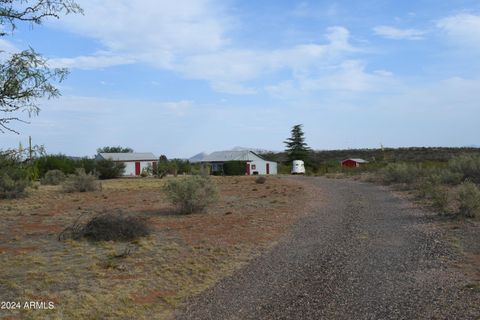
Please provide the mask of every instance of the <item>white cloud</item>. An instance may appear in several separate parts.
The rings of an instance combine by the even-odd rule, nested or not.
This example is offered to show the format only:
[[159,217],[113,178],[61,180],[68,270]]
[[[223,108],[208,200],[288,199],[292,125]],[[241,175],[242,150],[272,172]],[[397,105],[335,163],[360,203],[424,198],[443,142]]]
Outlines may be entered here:
[[46,100],[41,103],[47,107],[42,107],[45,111],[66,112],[78,112],[93,115],[110,114],[121,110],[127,113],[134,113],[137,105],[140,109],[155,111],[156,113],[173,116],[184,116],[190,109],[194,107],[195,103],[190,100],[168,101],[163,101],[159,102],[155,101],[147,101],[137,100],[104,98],[84,96],[66,96],[53,100]]
[[341,26],[328,28],[325,35],[326,43],[312,43],[295,45],[289,48],[267,50],[244,48],[233,45],[226,35],[232,26],[234,19],[229,16],[227,10],[215,0],[181,0],[173,2],[165,0],[160,1],[144,0],[135,2],[124,0],[86,0],[81,4],[85,11],[85,16],[69,16],[59,25],[84,36],[98,40],[102,46],[101,51],[88,56],[52,58],[50,62],[53,66],[86,69],[94,69],[134,63],[145,63],[160,69],[172,71],[188,79],[207,80],[214,90],[234,94],[251,94],[257,92],[247,83],[269,73],[276,72],[283,69],[294,73],[307,73],[314,69],[339,60],[345,54],[357,51],[349,42],[349,31]]
[[420,40],[424,38],[426,32],[416,29],[402,29],[389,26],[383,26],[378,26],[373,29],[375,34],[389,39],[402,40]]
[[365,65],[363,62],[354,60],[347,60],[336,66],[331,70],[330,74],[317,78],[305,80],[302,85],[307,91],[325,90],[332,91],[370,92],[373,92],[382,90],[387,86],[391,84],[392,80],[391,75],[385,75],[385,73],[370,73],[365,70]]
[[292,15],[300,17],[322,19],[326,17],[331,18],[335,17],[339,14],[340,10],[340,6],[336,3],[331,3],[326,5],[322,5],[318,3],[310,3],[305,1],[301,1],[292,11]]
[[462,13],[444,18],[437,22],[437,27],[441,29],[448,36],[452,42],[466,47],[480,49],[480,15],[475,15],[466,13]]
[[81,3],[86,15],[70,15],[65,17],[61,23],[53,23],[59,27],[66,27],[70,30],[84,36],[98,40],[107,50],[121,56],[134,56],[138,59],[160,66],[168,66],[176,54],[207,52],[218,49],[228,41],[224,34],[228,27],[227,15],[222,11],[222,6],[212,0],[179,0],[175,1],[161,0],[141,0],[137,1],[119,0],[85,0]]
[[308,74],[318,69],[339,61],[347,54],[358,51],[349,42],[349,33],[347,29],[340,27],[332,27],[327,30],[326,38],[329,42],[325,44],[304,44],[295,46],[291,48],[272,50],[255,50],[227,49],[208,54],[188,56],[179,64],[172,68],[188,78],[209,80],[215,90],[236,94],[245,94],[254,93],[256,89],[250,88],[242,83],[258,78],[265,74],[285,69],[291,71],[294,76]]
[[57,58],[49,59],[49,65],[52,67],[64,67],[68,68],[89,69],[97,69],[109,67],[119,65],[131,64],[136,62],[136,59],[120,56],[113,55],[97,54],[99,55],[87,56],[79,56],[72,58]]
[[399,84],[391,72],[384,70],[376,70],[368,73],[365,69],[365,63],[357,60],[346,60],[336,65],[331,65],[322,69],[318,69],[316,73],[298,77],[293,80],[284,81],[276,85],[266,86],[266,91],[273,96],[277,98],[289,98],[287,99],[297,98],[307,94],[318,92],[327,91],[334,95],[338,94],[341,95],[346,92],[354,93],[371,92],[380,92],[384,90],[389,90],[393,87],[399,86]]

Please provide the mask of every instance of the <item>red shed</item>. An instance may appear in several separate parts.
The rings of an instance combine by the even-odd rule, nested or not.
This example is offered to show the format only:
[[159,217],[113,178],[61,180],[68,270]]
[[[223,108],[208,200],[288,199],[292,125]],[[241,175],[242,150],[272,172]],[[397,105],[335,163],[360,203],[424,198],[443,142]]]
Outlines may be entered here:
[[358,167],[364,164],[368,163],[368,161],[362,159],[356,158],[351,158],[341,161],[341,165],[344,167]]

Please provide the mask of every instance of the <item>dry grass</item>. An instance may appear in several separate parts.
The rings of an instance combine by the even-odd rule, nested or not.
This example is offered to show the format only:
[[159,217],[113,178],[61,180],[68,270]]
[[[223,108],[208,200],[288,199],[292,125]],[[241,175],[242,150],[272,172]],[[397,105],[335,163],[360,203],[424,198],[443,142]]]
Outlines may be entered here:
[[[54,301],[55,310],[23,310],[6,313],[3,309],[1,315],[10,315],[28,319],[43,319],[49,316],[53,319],[107,319],[130,318],[138,319],[167,318],[182,299],[200,292],[231,273],[265,248],[273,244],[303,213],[302,209],[310,196],[298,183],[270,176],[267,184],[257,185],[254,177],[219,177],[215,179],[220,191],[220,201],[206,213],[183,216],[174,215],[161,190],[164,181],[157,179],[126,179],[105,181],[102,191],[88,193],[64,194],[59,186],[43,186],[31,191],[29,198],[1,201],[0,208],[2,223],[0,231],[0,300],[29,301]],[[56,241],[58,233],[72,222],[83,212],[86,218],[105,212],[115,212],[115,210],[133,213],[148,220],[153,231],[150,236],[131,242]]]

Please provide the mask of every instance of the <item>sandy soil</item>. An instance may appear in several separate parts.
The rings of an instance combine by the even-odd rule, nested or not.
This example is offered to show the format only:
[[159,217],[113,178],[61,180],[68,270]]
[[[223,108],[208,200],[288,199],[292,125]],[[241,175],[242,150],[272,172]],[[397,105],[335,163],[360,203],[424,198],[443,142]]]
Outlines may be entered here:
[[[30,190],[28,198],[0,201],[0,214],[2,223],[0,227],[0,301],[20,302],[23,306],[14,310],[0,310],[0,319],[95,319],[159,319],[168,317],[181,301],[202,291],[229,275],[275,243],[306,212],[305,207],[314,196],[303,183],[270,176],[265,184],[256,184],[254,177],[220,177],[215,179],[220,191],[220,201],[204,213],[189,215],[178,215],[165,199],[160,187],[165,181],[156,179],[122,179],[103,182],[103,190],[97,192],[64,194],[58,186],[43,186]],[[87,241],[57,241],[58,233],[81,216],[85,220],[100,212],[126,212],[147,218],[154,231],[151,236],[131,243],[111,242],[91,243]],[[53,302],[55,308],[50,310],[24,309],[23,304],[30,301]],[[117,258],[127,248],[131,252],[126,258]]]

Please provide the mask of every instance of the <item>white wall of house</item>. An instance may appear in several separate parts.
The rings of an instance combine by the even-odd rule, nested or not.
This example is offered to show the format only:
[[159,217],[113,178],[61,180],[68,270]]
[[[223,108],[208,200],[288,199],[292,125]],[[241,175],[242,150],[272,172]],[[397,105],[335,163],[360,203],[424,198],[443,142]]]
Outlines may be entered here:
[[[124,162],[125,166],[126,166],[125,169],[124,176],[135,176],[135,162],[137,161],[130,161],[128,162]],[[152,161],[139,161],[140,163],[140,173],[141,173],[143,169],[148,167],[149,165],[151,166],[152,165]]]
[[261,160],[255,160],[250,162],[250,174],[253,176],[254,172],[258,172],[259,175],[266,175],[267,173],[267,162],[269,165],[269,174],[272,175],[276,175],[277,173],[277,164],[278,163],[269,161]]

